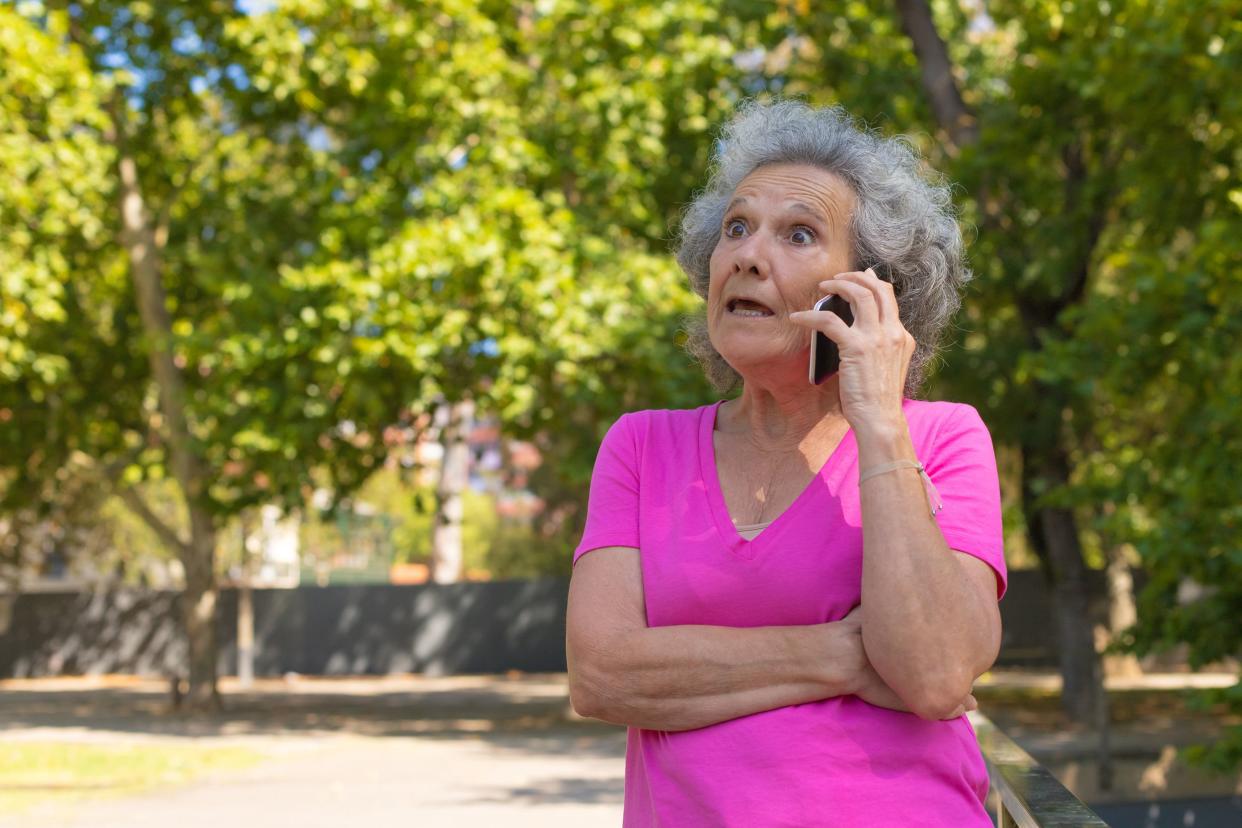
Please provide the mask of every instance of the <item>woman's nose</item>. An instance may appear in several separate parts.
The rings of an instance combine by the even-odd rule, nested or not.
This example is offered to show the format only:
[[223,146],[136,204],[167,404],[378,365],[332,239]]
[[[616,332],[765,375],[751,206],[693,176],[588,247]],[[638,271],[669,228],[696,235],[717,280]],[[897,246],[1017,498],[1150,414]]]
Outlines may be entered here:
[[766,277],[769,271],[768,264],[768,255],[765,244],[760,235],[756,234],[748,237],[742,244],[735,248],[732,266],[734,274],[746,271],[761,277]]

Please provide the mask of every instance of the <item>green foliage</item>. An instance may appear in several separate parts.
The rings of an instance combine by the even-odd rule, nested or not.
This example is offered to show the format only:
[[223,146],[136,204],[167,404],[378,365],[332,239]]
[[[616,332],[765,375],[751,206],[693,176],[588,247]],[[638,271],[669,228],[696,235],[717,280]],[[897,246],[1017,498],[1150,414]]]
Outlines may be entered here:
[[566,562],[570,560],[581,534],[575,527],[573,532],[564,529],[547,531],[533,525],[514,523],[507,525],[503,524],[488,548],[486,564],[494,579],[515,579],[545,577],[567,577],[569,568]]
[[[391,535],[392,553],[391,563],[429,563],[432,553],[432,536],[436,498],[434,486],[415,486],[393,468],[386,468],[373,475],[359,490],[355,499],[392,521]],[[464,567],[471,570],[487,569],[488,550],[498,524],[494,499],[490,496],[468,488],[463,493],[462,547]]]
[[[956,183],[975,276],[935,391],[979,406],[998,442],[1037,452],[1067,445],[1072,467],[1068,486],[1034,480],[1038,502],[1074,509],[1090,558],[1118,545],[1134,550],[1150,576],[1129,641],[1139,654],[1187,642],[1193,666],[1238,655],[1242,639],[1242,557],[1238,542],[1242,486],[1233,470],[1242,464],[1242,374],[1234,354],[1242,337],[1242,185],[1240,181],[1242,102],[1236,83],[1242,52],[1237,0],[1206,0],[1172,7],[1161,3],[1079,4],[1026,0],[986,4],[990,19],[969,20],[964,3],[932,2],[938,28],[947,42],[963,97],[978,117],[979,141],[954,149],[939,133],[920,85],[917,62],[892,13],[855,4],[797,15],[792,31],[810,38],[788,50],[770,48],[767,87],[808,93],[815,102],[838,102],[868,120],[907,134]],[[1198,600],[1178,601],[1178,591],[1187,580],[1207,587]],[[1021,507],[1006,506],[1006,529],[1024,529]],[[1225,741],[1236,756],[1242,735]]]
[[[62,71],[89,91],[60,133],[11,142],[91,167],[81,233],[6,246],[3,255],[31,263],[81,250],[75,262],[18,278],[9,294],[43,311],[37,329],[15,324],[1,370],[14,379],[0,406],[23,417],[1,462],[18,476],[5,493],[11,502],[48,497],[55,471],[73,451],[130,469],[128,480],[162,477],[169,462],[116,226],[109,107],[123,108],[145,198],[165,234],[161,254],[177,362],[188,385],[191,434],[213,478],[209,501],[220,520],[263,502],[299,506],[315,469],[328,470],[337,495],[344,498],[377,468],[383,426],[463,395],[502,416],[514,436],[561,429],[553,458],[576,493],[607,421],[629,406],[677,404],[700,398],[707,388],[673,337],[682,316],[695,302],[665,251],[667,226],[706,160],[709,127],[726,112],[731,33],[741,24],[689,2],[641,11],[624,32],[588,25],[595,10],[584,2],[486,10],[457,1],[413,5],[292,3],[252,17],[210,2],[153,5],[102,3],[60,12],[25,3],[25,18],[5,9],[15,32],[5,57],[38,68],[59,65],[22,52],[27,41],[69,56]],[[1,210],[65,188],[33,161],[35,191],[20,187],[0,203]],[[67,95],[58,86],[12,88],[6,100],[56,108]],[[80,288],[111,293],[89,302],[92,315],[68,317],[56,297]],[[666,106],[689,87],[690,122]],[[44,454],[32,465],[23,451],[34,444]]]
[[[143,583],[152,567],[165,567],[176,559],[173,551],[166,548],[143,520],[136,515],[116,496],[107,496],[97,511],[103,535],[93,549],[73,548],[72,552],[75,557],[88,559],[102,571],[111,571],[118,574],[126,583]],[[145,482],[140,488],[140,495],[146,504],[170,526],[184,527],[187,523],[184,503],[176,486],[170,479]],[[101,494],[107,491],[106,485],[98,485]]]
[[[1139,654],[1187,643],[1192,667],[1237,655],[1242,641],[1242,559],[1238,543],[1242,487],[1232,470],[1242,463],[1242,370],[1233,354],[1242,338],[1242,184],[1238,173],[1242,152],[1242,99],[1235,86],[1242,46],[1238,3],[1207,0],[1175,9],[1156,3],[1123,4],[989,3],[996,31],[976,39],[951,29],[983,131],[979,143],[948,166],[973,197],[962,202],[980,232],[971,252],[979,282],[964,315],[965,332],[942,381],[989,411],[995,434],[1005,442],[1045,443],[1059,438],[1073,450],[1070,485],[1041,492],[1045,502],[1073,507],[1101,545],[1134,548],[1151,578],[1139,601],[1139,622],[1126,639]],[[1238,757],[1242,734],[1235,730],[1212,755]],[[1197,600],[1178,600],[1187,581],[1207,588]]]
[[[368,570],[386,576],[391,564],[415,563],[428,564],[431,558],[435,502],[435,487],[415,484],[395,468],[383,468],[368,479],[342,509],[363,508],[367,516],[344,519],[338,516],[322,515],[308,505],[301,528],[306,557],[312,560],[348,550],[360,539],[381,558],[368,564]],[[469,488],[462,493],[463,505],[462,536],[463,564],[468,576],[475,572],[496,579],[535,577],[548,575],[565,576],[565,563],[574,544],[567,536],[545,539],[535,527],[521,520],[503,518],[498,514],[495,496]],[[374,544],[369,537],[379,530],[384,543]],[[351,528],[356,535],[352,544],[344,529]]]
[[[1221,737],[1209,744],[1195,745],[1185,749],[1185,755],[1190,762],[1223,773],[1233,773],[1242,763],[1242,725],[1235,724],[1222,729]],[[1242,682],[1231,687],[1197,691],[1191,698],[1191,705],[1197,710],[1217,712],[1226,710],[1235,712],[1242,709]]]
[[[713,394],[677,342],[681,317],[697,305],[667,252],[671,228],[710,164],[713,131],[743,95],[781,93],[843,105],[881,130],[906,133],[956,183],[975,275],[935,392],[978,405],[1001,446],[1068,448],[1069,484],[1035,481],[1032,496],[1076,510],[1093,554],[1122,545],[1136,551],[1151,576],[1130,641],[1140,653],[1186,641],[1195,665],[1238,653],[1242,595],[1239,543],[1242,387],[1239,360],[1242,245],[1242,99],[1236,87],[1242,44],[1238,0],[1074,5],[1044,0],[989,2],[987,21],[946,0],[931,3],[966,102],[979,116],[979,141],[953,149],[934,124],[913,53],[891,8],[858,3],[638,2],[446,0],[406,4],[293,0],[251,16],[220,0],[75,4],[73,14],[32,3],[0,7],[0,167],[0,251],[0,484],[4,511],[45,509],[69,496],[62,469],[87,457],[96,473],[135,483],[165,479],[169,461],[117,223],[116,143],[108,135],[121,106],[148,207],[165,232],[160,252],[178,363],[186,378],[194,446],[212,472],[211,504],[220,523],[262,502],[302,507],[312,486],[327,485],[344,501],[381,467],[384,427],[469,395],[480,412],[500,414],[506,435],[534,440],[546,460],[531,481],[549,507],[530,530],[484,526],[485,504],[471,502],[468,565],[484,560],[498,575],[566,571],[599,437],[622,410],[699,405]],[[426,554],[426,516],[385,477],[399,558]],[[1209,588],[1196,602],[1176,599],[1186,578]],[[1010,491],[1006,530],[1027,529]]]

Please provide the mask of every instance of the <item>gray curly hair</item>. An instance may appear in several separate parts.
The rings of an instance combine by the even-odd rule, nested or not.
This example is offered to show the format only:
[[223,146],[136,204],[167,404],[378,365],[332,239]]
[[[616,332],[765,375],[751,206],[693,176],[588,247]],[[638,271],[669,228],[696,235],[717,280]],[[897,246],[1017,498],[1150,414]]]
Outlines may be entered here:
[[[960,306],[960,292],[972,276],[964,260],[962,239],[948,185],[924,166],[914,146],[903,136],[886,138],[858,126],[841,105],[813,108],[799,100],[786,99],[773,102],[743,101],[731,121],[724,126],[706,186],[684,210],[674,252],[694,291],[705,300],[708,294],[710,257],[719,240],[724,213],[734,190],[749,173],[766,164],[805,163],[833,172],[851,185],[857,198],[852,221],[855,268],[871,266],[883,276],[886,270],[896,289],[901,322],[918,344],[910,362],[904,394],[909,397],[917,396],[939,345],[942,333]],[[723,394],[734,390],[742,379],[709,342],[705,307],[683,320],[688,335],[685,348],[701,364],[711,384]]]

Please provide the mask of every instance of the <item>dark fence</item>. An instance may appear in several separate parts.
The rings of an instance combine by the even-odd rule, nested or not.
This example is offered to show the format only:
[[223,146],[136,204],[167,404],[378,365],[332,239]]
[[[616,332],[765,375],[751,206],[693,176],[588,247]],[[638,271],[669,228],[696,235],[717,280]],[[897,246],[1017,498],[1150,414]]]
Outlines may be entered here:
[[[564,615],[567,581],[549,580],[414,586],[369,585],[253,590],[256,676],[276,676],[291,672],[312,675],[415,673],[444,674],[503,672],[512,669],[533,672],[564,671]],[[175,593],[129,590],[103,592],[22,594],[10,599],[8,626],[0,636],[0,677],[111,673],[166,675],[184,663],[185,647]],[[236,674],[237,591],[228,588],[220,594],[218,636],[221,674]]]
[[[362,585],[253,590],[256,676],[420,673],[436,675],[504,672],[508,670],[548,672],[565,670],[564,613],[568,581],[561,579],[416,586]],[[34,593],[0,597],[0,677],[116,673],[164,676],[184,665],[184,643],[176,593],[119,589],[80,593]],[[1011,572],[1009,591],[1001,604],[1005,632],[999,664],[1011,666],[1056,666],[1050,600],[1039,572]],[[237,672],[236,639],[237,591],[225,588],[219,601],[219,671],[226,676]],[[1102,598],[1093,604],[1098,618],[1105,616]],[[1102,594],[1102,579],[1091,582],[1095,594]]]

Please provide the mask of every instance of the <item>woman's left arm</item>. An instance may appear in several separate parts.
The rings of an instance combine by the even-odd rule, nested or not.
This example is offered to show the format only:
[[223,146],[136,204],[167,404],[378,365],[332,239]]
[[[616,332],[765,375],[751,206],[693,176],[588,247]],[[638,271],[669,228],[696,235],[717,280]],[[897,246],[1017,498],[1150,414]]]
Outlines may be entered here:
[[[924,482],[916,470],[905,468],[868,478],[860,487],[864,545],[862,591],[864,649],[874,669],[913,712],[927,719],[943,718],[970,691],[973,680],[991,667],[999,651],[1001,632],[996,575],[990,565],[975,556],[950,550],[936,521],[930,515]],[[857,435],[861,470],[900,459],[915,459],[912,443],[903,423],[889,432],[877,428]]]
[[[864,548],[861,600],[863,611],[862,633],[865,652],[874,670],[911,710],[925,719],[943,718],[970,692],[972,681],[991,666],[999,651],[1000,627],[996,575],[988,564],[973,556],[951,550],[930,511],[923,481],[917,469],[905,467],[872,476],[860,484]],[[843,414],[852,426],[858,447],[860,473],[899,460],[918,461],[915,452],[902,407],[905,379],[916,342],[901,324],[893,288],[870,271],[841,274],[820,284],[824,292],[842,294],[850,303],[855,321],[851,327],[833,313],[806,311],[789,315],[792,321],[821,331],[837,343],[841,358],[838,380]]]

